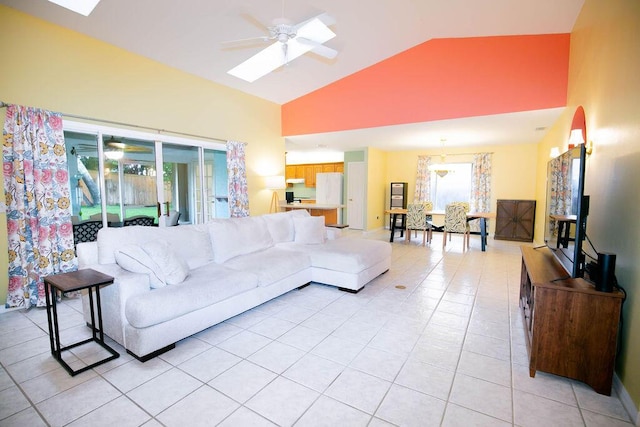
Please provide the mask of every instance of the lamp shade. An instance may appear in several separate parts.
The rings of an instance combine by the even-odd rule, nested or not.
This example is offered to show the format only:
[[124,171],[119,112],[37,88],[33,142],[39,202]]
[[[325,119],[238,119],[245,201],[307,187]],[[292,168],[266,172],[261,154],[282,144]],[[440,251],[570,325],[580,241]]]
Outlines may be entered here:
[[286,188],[285,177],[280,175],[281,176],[269,176],[265,177],[265,188],[273,190],[283,189]]
[[582,144],[585,142],[583,137],[583,133],[582,129],[572,129],[570,133],[569,141],[569,144],[573,144],[575,146]]

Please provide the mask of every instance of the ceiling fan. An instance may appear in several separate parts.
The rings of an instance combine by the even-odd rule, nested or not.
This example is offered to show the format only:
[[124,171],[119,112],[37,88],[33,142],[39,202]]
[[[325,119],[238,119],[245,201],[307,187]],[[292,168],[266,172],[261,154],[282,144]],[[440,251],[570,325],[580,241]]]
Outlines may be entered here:
[[257,40],[270,41],[275,39],[275,42],[250,58],[227,72],[227,73],[246,81],[252,82],[304,54],[310,51],[329,59],[335,58],[338,52],[336,50],[323,45],[323,44],[337,35],[327,26],[334,24],[334,20],[328,14],[324,13],[297,24],[292,24],[289,20],[282,18],[274,20],[273,25],[266,28],[269,35],[227,42],[224,44]]

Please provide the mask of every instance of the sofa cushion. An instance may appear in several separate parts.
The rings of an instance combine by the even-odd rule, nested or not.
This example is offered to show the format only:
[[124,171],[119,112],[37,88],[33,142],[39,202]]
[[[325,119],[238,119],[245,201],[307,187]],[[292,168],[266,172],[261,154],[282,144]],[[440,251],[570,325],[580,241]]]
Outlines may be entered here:
[[208,223],[209,236],[213,250],[213,258],[215,262],[222,263],[237,256],[247,254],[266,249],[273,246],[273,241],[269,232],[264,218],[259,217],[252,217],[221,219],[213,220]]
[[159,288],[166,285],[165,279],[157,263],[137,244],[129,244],[123,246],[115,251],[115,260],[117,264],[125,270],[136,273],[149,274],[150,288]]
[[298,217],[308,217],[311,215],[304,209],[294,209],[290,211],[263,215],[264,220],[266,221],[267,227],[274,243],[275,244],[279,243],[290,242],[294,240],[294,229],[293,218]]
[[272,247],[265,250],[237,257],[224,263],[224,266],[240,271],[245,271],[255,274],[258,278],[258,286],[267,286],[307,268],[311,267],[311,262],[310,257],[306,254],[298,252],[293,252],[282,249]]
[[142,248],[157,265],[164,278],[167,285],[173,285],[183,282],[189,274],[189,267],[185,260],[173,250],[169,243],[166,240],[158,239],[143,244]]
[[294,243],[287,243],[279,245],[278,247],[290,250],[304,252],[310,256],[312,267],[344,272],[349,273],[358,273],[391,256],[391,246],[388,242],[366,239],[345,237],[334,240],[327,240],[324,244],[316,245],[309,245]]
[[125,307],[125,315],[129,324],[137,328],[143,328],[164,322],[189,313],[257,287],[258,279],[256,275],[247,272],[237,271],[212,262],[192,271],[184,282],[154,290],[130,297],[127,301]]
[[135,244],[140,245],[151,240],[163,239],[168,241],[174,251],[182,256],[192,269],[205,264],[214,259],[208,232],[206,225],[180,225],[182,226],[165,228],[159,227],[137,226],[131,226],[115,228],[111,227],[103,228],[98,232],[98,263],[103,264],[115,263],[115,252],[124,244]]
[[293,218],[294,229],[295,235],[294,240],[296,243],[307,244],[319,244],[324,243],[325,237],[324,216],[308,216],[310,217],[298,218]]

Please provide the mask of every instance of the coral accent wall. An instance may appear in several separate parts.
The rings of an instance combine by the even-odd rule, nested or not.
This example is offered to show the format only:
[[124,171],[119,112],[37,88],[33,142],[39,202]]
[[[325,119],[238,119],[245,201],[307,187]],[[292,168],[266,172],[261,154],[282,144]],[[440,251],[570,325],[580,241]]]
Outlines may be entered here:
[[290,102],[282,105],[282,134],[286,136],[336,131],[522,111],[561,107],[566,106],[570,34],[552,34],[546,35],[485,37],[448,39],[433,39]]

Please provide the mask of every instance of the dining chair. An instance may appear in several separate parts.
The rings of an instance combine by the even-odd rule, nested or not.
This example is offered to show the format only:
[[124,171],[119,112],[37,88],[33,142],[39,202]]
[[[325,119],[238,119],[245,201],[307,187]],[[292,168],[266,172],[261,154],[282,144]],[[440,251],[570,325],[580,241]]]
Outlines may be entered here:
[[465,208],[464,204],[458,203],[451,203],[445,206],[445,213],[443,235],[443,249],[446,245],[447,235],[448,234],[450,239],[452,233],[459,233],[463,234],[463,248],[469,248],[470,230],[467,220],[467,211]]
[[430,223],[427,221],[425,205],[422,203],[411,203],[407,205],[406,225],[405,226],[407,238],[407,242],[410,242],[411,238],[411,231],[421,230],[423,233],[423,247],[426,243],[428,233],[428,241],[431,242],[431,230]]
[[72,225],[74,240],[74,246],[78,243],[87,242],[92,242],[97,240],[97,236],[98,232],[103,226],[102,220],[86,220]]
[[175,226],[179,225],[179,222],[180,212],[174,210],[170,210],[168,216],[164,217],[166,226]]
[[[423,204],[423,205],[426,212],[434,211],[433,210],[433,202],[429,201],[420,202]],[[428,222],[432,221],[432,215],[426,215],[427,220]]]
[[150,216],[147,216],[141,215],[139,216],[135,216],[128,218],[127,217],[124,221],[124,226],[132,226],[136,225],[145,226],[155,226],[155,218]]

